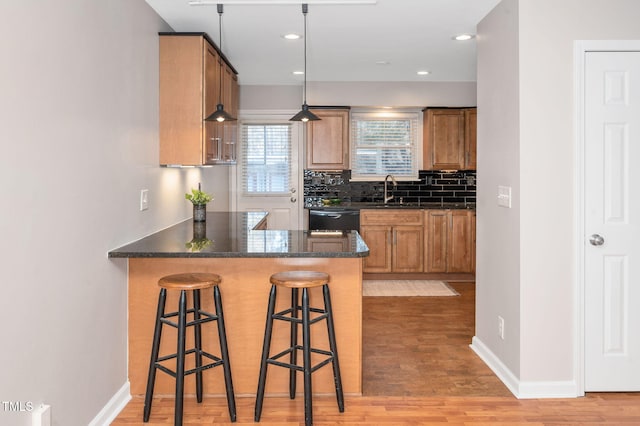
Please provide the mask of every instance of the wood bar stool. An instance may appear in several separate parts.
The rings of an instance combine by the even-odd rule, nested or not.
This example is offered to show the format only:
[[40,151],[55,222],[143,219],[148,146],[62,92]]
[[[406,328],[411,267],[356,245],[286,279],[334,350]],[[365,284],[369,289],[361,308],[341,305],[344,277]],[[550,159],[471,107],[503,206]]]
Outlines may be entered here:
[[[304,383],[305,426],[309,426],[313,424],[312,405],[312,387],[311,374],[328,363],[332,363],[336,394],[339,411],[344,413],[344,402],[336,344],[333,317],[328,283],[330,278],[327,273],[311,271],[289,271],[273,274],[270,278],[271,285],[266,323],[254,418],[256,422],[260,421],[264,396],[267,368],[270,364],[290,369],[290,380],[289,391],[291,400],[295,398],[296,388],[296,371],[303,371]],[[291,325],[290,336],[290,347],[275,355],[270,357],[270,346],[274,320],[289,321]],[[328,351],[312,347],[310,340],[310,326],[321,320],[326,320],[330,350]],[[274,314],[277,294],[277,287],[283,287],[291,289],[291,307]],[[309,288],[322,287],[324,303],[324,308],[309,307]],[[311,353],[325,355],[324,359],[315,365],[311,365]],[[298,345],[298,324],[302,324],[302,345]],[[297,355],[298,349],[302,351],[303,358],[301,367],[297,363]],[[302,295],[301,306],[298,301],[298,289],[302,289]],[[289,362],[279,361],[284,355],[289,355]],[[297,315],[301,311],[301,320]],[[318,314],[311,318],[311,313]]]
[[[196,374],[196,395],[198,403],[202,402],[203,387],[202,380],[202,371],[208,369],[222,365],[224,370],[224,376],[229,413],[232,422],[236,422],[236,407],[230,366],[220,291],[217,285],[222,281],[219,275],[208,273],[182,273],[162,277],[158,282],[160,290],[145,399],[143,421],[148,422],[151,409],[156,373],[158,369],[170,375],[176,379],[174,425],[182,425],[183,409],[184,377],[190,374]],[[219,357],[202,350],[201,324],[216,320],[221,353]],[[177,353],[159,357],[159,351],[163,324],[177,328]],[[215,309],[215,314],[202,310],[200,304],[200,290],[213,288],[213,294]],[[165,306],[167,290],[180,290],[178,312],[165,313]],[[185,337],[187,327],[194,327],[195,347],[185,351]],[[185,371],[185,356],[194,353],[195,361],[195,368]],[[161,363],[176,358],[176,369],[174,372]],[[187,291],[193,291],[193,308],[187,309]],[[212,362],[203,365],[203,356]],[[193,320],[187,321],[187,314],[192,314]],[[177,323],[168,319],[172,317],[177,317]]]

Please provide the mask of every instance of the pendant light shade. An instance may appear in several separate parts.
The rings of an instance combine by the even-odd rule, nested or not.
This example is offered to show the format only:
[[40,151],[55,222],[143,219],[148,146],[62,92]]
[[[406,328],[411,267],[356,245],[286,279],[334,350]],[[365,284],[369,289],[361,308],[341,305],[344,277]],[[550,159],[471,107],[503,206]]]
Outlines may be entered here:
[[220,122],[229,121],[233,121],[237,120],[224,110],[224,108],[223,104],[219,103],[216,107],[216,111],[209,116],[204,120],[209,121],[216,121]]
[[314,114],[308,109],[308,104],[304,103],[300,112],[299,112],[290,119],[290,121],[300,121],[304,122],[311,121],[315,121],[320,120],[320,118]]
[[302,11],[304,19],[304,74],[303,97],[303,102],[301,111],[299,112],[290,119],[290,121],[301,121],[303,122],[320,120],[320,118],[311,112],[307,104],[306,97],[307,66],[307,54],[306,50],[307,46],[307,18],[308,6],[305,2],[302,5]]
[[[235,121],[236,119],[227,112],[224,109],[222,101],[222,90],[223,68],[222,61],[223,60],[219,59],[220,68],[219,85],[219,101],[216,107],[216,111],[207,117],[206,116],[205,121],[215,121],[219,122],[230,121]],[[219,36],[220,52],[222,55],[222,24],[223,4],[217,4],[217,10],[219,17]]]

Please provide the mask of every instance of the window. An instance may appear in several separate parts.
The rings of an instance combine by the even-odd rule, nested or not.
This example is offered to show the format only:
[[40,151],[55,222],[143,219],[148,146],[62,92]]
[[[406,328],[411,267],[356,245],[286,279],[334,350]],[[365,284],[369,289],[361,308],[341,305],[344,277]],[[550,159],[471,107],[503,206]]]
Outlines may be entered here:
[[418,158],[420,154],[420,146],[418,142],[420,135],[420,123],[421,115],[419,111],[401,112],[365,111],[360,112],[352,111],[351,118],[351,164],[353,180],[382,180],[386,175],[390,174],[397,178],[418,179]]
[[290,186],[291,138],[291,124],[242,124],[242,163],[243,167],[242,186],[244,195],[277,195],[288,194]]

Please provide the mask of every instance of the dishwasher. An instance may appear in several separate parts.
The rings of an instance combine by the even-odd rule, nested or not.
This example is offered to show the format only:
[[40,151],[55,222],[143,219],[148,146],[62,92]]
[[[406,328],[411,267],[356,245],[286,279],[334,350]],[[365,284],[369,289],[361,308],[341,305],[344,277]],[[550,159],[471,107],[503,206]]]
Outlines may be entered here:
[[359,220],[360,214],[359,209],[341,208],[327,208],[323,209],[309,209],[309,230],[354,230],[359,231]]

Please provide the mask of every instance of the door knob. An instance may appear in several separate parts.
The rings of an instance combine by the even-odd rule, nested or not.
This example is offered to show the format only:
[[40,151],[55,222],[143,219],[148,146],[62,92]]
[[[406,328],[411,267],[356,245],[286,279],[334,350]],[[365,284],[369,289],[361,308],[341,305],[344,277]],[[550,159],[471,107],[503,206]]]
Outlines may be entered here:
[[589,241],[591,245],[596,246],[600,246],[604,244],[604,238],[598,234],[594,234],[590,237]]

